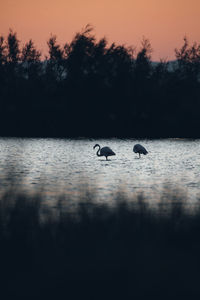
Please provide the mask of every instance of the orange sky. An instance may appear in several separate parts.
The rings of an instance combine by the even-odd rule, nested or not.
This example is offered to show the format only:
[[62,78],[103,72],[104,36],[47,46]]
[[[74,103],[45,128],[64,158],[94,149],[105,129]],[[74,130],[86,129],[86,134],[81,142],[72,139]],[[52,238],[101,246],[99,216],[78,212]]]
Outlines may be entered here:
[[174,59],[174,48],[182,45],[183,36],[186,34],[191,42],[195,41],[200,42],[200,0],[0,0],[0,34],[7,35],[9,28],[11,28],[18,33],[18,37],[24,44],[28,39],[32,38],[40,50],[42,50],[45,55],[47,50],[46,42],[51,33],[56,34],[60,43],[63,44],[70,41],[75,33],[79,31],[88,23],[92,24],[97,38],[106,36],[109,42],[115,42],[119,44],[138,46],[143,36],[150,39],[154,51],[153,56],[154,61],[160,58]]

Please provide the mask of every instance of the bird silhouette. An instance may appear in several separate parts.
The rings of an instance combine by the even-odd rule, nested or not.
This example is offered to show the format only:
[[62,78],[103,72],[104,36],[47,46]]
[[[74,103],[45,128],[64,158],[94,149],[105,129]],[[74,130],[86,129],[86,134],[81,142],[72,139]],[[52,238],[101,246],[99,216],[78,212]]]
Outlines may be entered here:
[[147,155],[146,154],[148,153],[146,149],[141,145],[140,144],[136,144],[135,146],[134,144],[133,151],[134,153],[138,153],[139,155],[139,159],[141,154]]
[[107,157],[110,156],[116,155],[109,147],[105,147],[101,148],[99,144],[94,144],[96,145],[92,148],[95,149],[97,147],[99,147],[98,151],[96,153],[97,156],[105,156],[106,158],[106,160],[108,160]]

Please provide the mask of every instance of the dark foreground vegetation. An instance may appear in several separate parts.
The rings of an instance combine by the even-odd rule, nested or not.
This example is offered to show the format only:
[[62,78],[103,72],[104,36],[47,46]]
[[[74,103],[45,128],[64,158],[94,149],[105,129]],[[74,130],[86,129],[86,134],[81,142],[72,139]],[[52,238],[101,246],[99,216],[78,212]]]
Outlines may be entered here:
[[24,196],[9,191],[0,199],[0,239],[1,293],[2,299],[22,299],[23,295],[27,299],[86,299],[149,299],[149,296],[159,296],[159,299],[177,299],[177,296],[187,296],[190,300],[200,295],[200,287],[199,283],[200,271],[200,209],[190,214],[184,210],[182,199],[169,193],[166,212],[166,203],[161,203],[156,212],[147,207],[143,197],[137,197],[131,205],[124,196],[116,196],[115,205],[111,207],[92,203],[92,195],[83,196],[75,210],[71,210],[66,199],[60,198],[57,207],[52,210],[45,208],[42,204],[42,195],[36,197]]
[[41,52],[37,50],[32,40],[21,46],[16,33],[11,30],[6,38],[0,35],[0,136],[13,136],[86,137],[148,137],[152,138],[161,137],[186,137],[199,138],[200,118],[200,44],[195,43],[190,46],[186,37],[180,49],[175,49],[176,60],[172,62],[162,61],[154,64],[151,59],[152,50],[150,42],[144,38],[138,50],[122,45],[108,44],[105,37],[97,41],[89,25],[84,30],[76,34],[71,42],[62,46],[57,43],[56,36],[51,36],[48,41],[49,54],[46,59],[42,59]]

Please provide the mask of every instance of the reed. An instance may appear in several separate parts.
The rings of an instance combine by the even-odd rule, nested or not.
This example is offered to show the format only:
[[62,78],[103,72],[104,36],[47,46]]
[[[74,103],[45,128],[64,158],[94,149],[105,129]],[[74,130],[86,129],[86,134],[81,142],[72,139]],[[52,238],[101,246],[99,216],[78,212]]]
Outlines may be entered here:
[[43,193],[32,196],[9,191],[0,198],[0,237],[1,293],[5,297],[2,299],[21,297],[40,299],[47,299],[51,297],[58,299],[125,299],[137,297],[145,299],[149,296],[158,296],[162,299],[184,295],[192,298],[200,295],[199,279],[200,271],[200,261],[199,257],[200,247],[200,212],[199,208],[189,214],[185,209],[179,194],[169,192],[167,197],[163,197],[163,203],[156,210],[148,207],[145,196],[138,196],[130,201],[124,194],[116,193],[114,205],[99,204],[93,201],[91,191],[80,196],[80,200],[75,209],[68,205],[70,199],[59,196],[54,209],[43,206]]

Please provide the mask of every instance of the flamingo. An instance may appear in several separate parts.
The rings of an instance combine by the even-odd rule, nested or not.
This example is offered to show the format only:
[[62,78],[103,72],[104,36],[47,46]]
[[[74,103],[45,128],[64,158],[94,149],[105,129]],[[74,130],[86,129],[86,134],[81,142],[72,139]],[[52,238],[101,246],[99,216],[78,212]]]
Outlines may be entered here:
[[101,148],[99,144],[94,144],[96,145],[92,148],[95,149],[96,147],[100,147],[99,148],[96,154],[98,155],[96,156],[105,156],[106,158],[106,160],[108,160],[107,157],[110,156],[116,155],[109,147],[105,147]]
[[136,144],[135,146],[134,144],[133,151],[134,153],[138,153],[139,155],[139,159],[141,154],[147,155],[146,154],[148,153],[146,149],[141,145],[140,144]]

